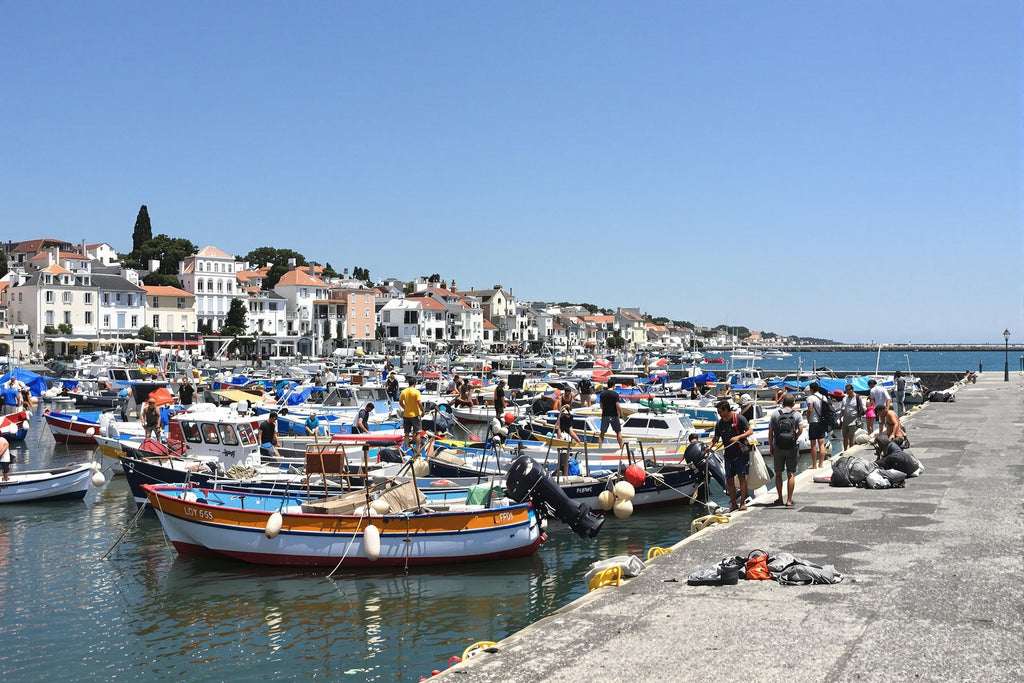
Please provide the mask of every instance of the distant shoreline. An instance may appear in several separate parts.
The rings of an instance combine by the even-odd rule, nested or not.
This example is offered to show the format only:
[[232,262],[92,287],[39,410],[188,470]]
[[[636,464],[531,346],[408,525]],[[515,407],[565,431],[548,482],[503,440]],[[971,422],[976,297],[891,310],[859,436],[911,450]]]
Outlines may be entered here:
[[[994,352],[1006,350],[1005,345],[991,344],[881,344],[881,351],[948,352],[962,351],[975,352]],[[825,352],[878,352],[880,344],[806,344],[804,345],[760,345],[742,346],[743,351],[752,350],[765,350],[769,348],[775,348],[788,352],[820,351]],[[702,351],[728,352],[739,351],[740,347],[705,346]],[[1007,348],[1011,352],[1024,352],[1024,344],[1012,344]]]

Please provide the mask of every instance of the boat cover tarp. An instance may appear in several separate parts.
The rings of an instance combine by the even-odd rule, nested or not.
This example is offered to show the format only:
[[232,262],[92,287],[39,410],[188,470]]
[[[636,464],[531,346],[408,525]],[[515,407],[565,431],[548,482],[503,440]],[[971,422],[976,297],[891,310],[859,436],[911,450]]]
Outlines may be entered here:
[[15,368],[1,377],[0,378],[0,384],[7,383],[12,376],[17,380],[29,387],[31,395],[38,397],[48,388],[46,378],[34,372],[20,368]]
[[681,390],[691,390],[697,385],[717,382],[717,376],[712,372],[706,372],[695,376],[683,378],[681,381]]

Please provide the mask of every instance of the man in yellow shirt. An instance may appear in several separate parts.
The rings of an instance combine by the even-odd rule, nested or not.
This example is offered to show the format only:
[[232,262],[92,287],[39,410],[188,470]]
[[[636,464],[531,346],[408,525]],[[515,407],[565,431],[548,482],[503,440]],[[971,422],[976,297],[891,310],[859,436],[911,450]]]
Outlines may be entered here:
[[403,410],[404,443],[407,449],[410,444],[410,436],[418,451],[421,447],[421,438],[423,410],[420,391],[416,387],[415,379],[410,378],[408,387],[399,395],[399,403]]

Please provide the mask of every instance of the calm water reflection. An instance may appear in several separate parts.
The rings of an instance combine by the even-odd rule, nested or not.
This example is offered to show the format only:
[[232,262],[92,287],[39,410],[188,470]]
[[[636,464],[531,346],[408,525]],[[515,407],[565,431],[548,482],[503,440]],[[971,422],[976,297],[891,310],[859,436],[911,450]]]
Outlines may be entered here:
[[[501,639],[586,593],[582,577],[594,560],[626,553],[644,555],[651,545],[670,545],[683,537],[700,508],[683,508],[637,515],[628,520],[608,519],[598,539],[582,540],[560,524],[552,523],[549,540],[534,558],[440,569],[340,572],[330,581],[325,573],[256,567],[235,563],[177,558],[152,514],[145,514],[104,560],[136,512],[123,477],[89,492],[86,501],[0,507],[0,617],[5,636],[0,658],[2,680],[92,680],[127,679],[266,680],[328,678],[361,681],[416,681],[475,641]],[[92,458],[90,448],[56,446],[38,415],[26,443],[15,446],[19,468],[37,467]]]

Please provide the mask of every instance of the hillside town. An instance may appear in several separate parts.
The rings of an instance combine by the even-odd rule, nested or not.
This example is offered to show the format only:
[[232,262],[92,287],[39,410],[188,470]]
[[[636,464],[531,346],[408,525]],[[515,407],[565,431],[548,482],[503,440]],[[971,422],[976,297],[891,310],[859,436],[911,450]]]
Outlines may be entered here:
[[[177,286],[144,284],[145,277],[162,265],[151,261],[148,270],[126,267],[111,244],[72,243],[61,239],[43,238],[2,244],[8,272],[0,279],[0,334],[16,357],[58,357],[94,351],[107,344],[148,341],[159,346],[202,352],[211,357],[229,354],[268,358],[282,356],[325,357],[345,349],[377,352],[421,348],[436,351],[535,352],[579,353],[620,348],[634,351],[688,349],[697,343],[728,346],[738,340],[724,330],[657,324],[639,308],[622,307],[603,311],[589,305],[557,305],[519,300],[503,284],[463,287],[437,276],[406,281],[389,276],[372,282],[351,277],[347,268],[339,276],[327,275],[322,264],[298,265],[293,260],[273,286],[266,286],[271,264],[245,262],[213,245],[204,246],[177,263]],[[743,342],[757,343],[760,335],[754,331]]]

